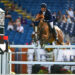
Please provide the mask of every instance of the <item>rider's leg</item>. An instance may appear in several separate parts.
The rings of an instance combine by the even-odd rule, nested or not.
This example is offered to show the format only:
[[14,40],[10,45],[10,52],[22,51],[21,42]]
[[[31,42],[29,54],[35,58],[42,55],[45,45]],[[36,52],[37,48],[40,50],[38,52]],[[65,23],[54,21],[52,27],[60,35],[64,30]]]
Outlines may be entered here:
[[57,33],[53,25],[53,22],[50,22],[49,25],[53,34],[56,41],[58,40],[57,35]]

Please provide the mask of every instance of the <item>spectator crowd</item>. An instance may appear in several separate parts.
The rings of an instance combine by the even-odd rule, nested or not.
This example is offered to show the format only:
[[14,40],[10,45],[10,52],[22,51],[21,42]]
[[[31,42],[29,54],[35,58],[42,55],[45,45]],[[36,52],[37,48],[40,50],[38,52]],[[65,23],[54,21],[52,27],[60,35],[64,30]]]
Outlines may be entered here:
[[[72,10],[72,8],[70,8],[64,12],[66,13],[64,14],[63,15],[61,11],[56,12],[58,13],[54,12],[53,14],[53,18],[55,23],[71,23],[75,22],[75,11]],[[15,23],[12,19],[13,16],[9,13],[9,10],[6,10],[5,17],[6,19],[10,19],[9,23],[8,24],[7,30],[16,30],[18,32],[22,32],[23,34],[24,29],[22,25],[23,25],[27,24],[27,20],[26,22],[25,18],[18,17],[15,21]],[[12,7],[13,7],[13,6],[12,5]],[[12,12],[13,12],[13,11],[12,10]]]
[[13,17],[10,12],[10,11],[13,12],[14,12],[14,5],[13,7],[12,5],[13,9],[11,7],[12,10],[5,9],[6,13],[5,11],[5,19],[9,19],[8,26],[7,25],[7,30],[14,30],[18,32],[23,33],[24,31],[24,26],[27,22],[25,18],[18,16],[18,17],[14,22],[12,18]]
[[54,12],[53,15],[54,21],[56,22],[69,23],[75,22],[75,11],[73,10],[71,9],[73,8],[70,8],[64,12],[66,13],[64,14],[63,15],[61,11],[56,12],[58,13]]
[[8,24],[7,30],[17,30],[15,31],[23,33],[24,29],[21,22],[21,18],[17,18],[15,22],[13,22],[11,16],[9,17],[10,16],[5,16],[11,19],[10,20]]

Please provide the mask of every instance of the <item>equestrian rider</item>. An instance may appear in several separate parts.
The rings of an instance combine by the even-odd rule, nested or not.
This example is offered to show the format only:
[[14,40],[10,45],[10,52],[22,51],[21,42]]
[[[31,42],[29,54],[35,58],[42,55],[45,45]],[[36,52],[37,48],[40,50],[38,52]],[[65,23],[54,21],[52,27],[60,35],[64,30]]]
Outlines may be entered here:
[[42,13],[44,16],[44,20],[47,21],[48,21],[49,29],[50,30],[51,28],[51,31],[53,34],[56,41],[58,41],[57,34],[53,24],[53,17],[50,11],[50,10],[47,9],[47,5],[44,3],[41,4],[41,9],[39,13],[40,15]]

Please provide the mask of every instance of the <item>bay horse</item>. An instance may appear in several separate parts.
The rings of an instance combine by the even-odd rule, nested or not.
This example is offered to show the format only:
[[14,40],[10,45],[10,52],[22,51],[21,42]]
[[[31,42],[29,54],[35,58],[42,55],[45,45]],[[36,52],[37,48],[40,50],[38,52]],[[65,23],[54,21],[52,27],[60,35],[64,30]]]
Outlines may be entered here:
[[[50,43],[51,43],[55,41],[54,35],[51,33],[50,34],[48,23],[45,21],[43,21],[44,17],[42,13],[41,16],[39,13],[36,17],[35,21],[36,21],[40,20],[39,24],[37,28],[37,34],[40,41],[41,47],[43,44]],[[68,40],[65,44],[64,41],[64,35],[62,31],[58,26],[54,26],[55,30],[56,30],[58,39],[60,41],[56,41],[56,44],[59,45],[69,45],[70,44]]]

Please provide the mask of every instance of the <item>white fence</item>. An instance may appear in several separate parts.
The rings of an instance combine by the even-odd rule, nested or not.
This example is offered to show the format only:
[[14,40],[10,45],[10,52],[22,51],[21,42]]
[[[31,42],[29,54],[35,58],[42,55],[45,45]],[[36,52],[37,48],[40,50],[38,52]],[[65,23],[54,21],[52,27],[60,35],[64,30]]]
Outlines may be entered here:
[[8,53],[3,53],[5,54],[0,54],[0,74],[7,74],[8,72]]
[[[11,56],[13,53],[14,52],[9,52],[10,56],[8,57],[8,53],[4,53],[3,55],[0,55],[0,73],[4,74],[8,73],[6,74],[11,73],[11,68],[12,68],[11,64],[29,64],[27,65],[32,64],[32,65],[35,64],[39,64],[50,65],[54,64],[63,65],[75,65],[75,62],[51,62],[47,61],[49,62],[41,61],[12,61],[11,58],[12,60]],[[71,50],[75,49],[75,46],[73,45],[62,45],[64,46],[60,45],[47,45],[43,47],[46,48],[52,48],[57,49],[66,48],[64,49],[69,48],[67,49]],[[23,48],[36,49],[34,50],[41,48],[40,46],[35,47],[35,45],[10,45],[10,48]],[[21,55],[22,52],[16,52],[19,54],[20,53]],[[24,54],[26,53],[25,51]],[[9,58],[9,60],[7,59]]]
[[[11,66],[10,69],[11,69],[12,66],[11,65],[12,64],[24,64],[31,65],[35,64],[48,65],[56,64],[61,65],[75,65],[75,63],[73,62],[51,62],[47,61],[49,62],[43,61],[11,61],[11,57],[9,63],[10,65]],[[66,49],[67,48],[70,50],[75,49],[75,46],[73,45],[62,45],[64,46],[60,45],[46,45],[45,44],[44,49],[47,48],[61,49],[64,48]],[[36,49],[40,49],[42,47],[38,46],[37,47],[34,45],[10,45],[11,48],[25,48],[34,49],[36,52]],[[17,52],[19,55],[21,53],[22,55],[22,52]],[[10,54],[13,54],[11,51]],[[26,52],[25,51],[25,53],[26,53]],[[12,71],[10,71],[10,72],[11,72]]]
[[[45,45],[44,48],[75,48],[75,45]],[[38,46],[37,47],[34,45],[10,45],[11,48],[40,48],[42,47]]]

